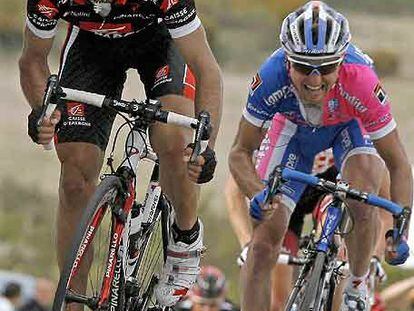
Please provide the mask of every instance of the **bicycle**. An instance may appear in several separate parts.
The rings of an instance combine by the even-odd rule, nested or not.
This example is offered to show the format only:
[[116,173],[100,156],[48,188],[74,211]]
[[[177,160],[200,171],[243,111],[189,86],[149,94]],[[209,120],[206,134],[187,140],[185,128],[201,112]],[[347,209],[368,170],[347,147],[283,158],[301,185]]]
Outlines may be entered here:
[[410,210],[378,196],[350,188],[348,184],[342,181],[335,183],[321,179],[315,176],[303,173],[287,168],[277,167],[269,180],[269,193],[267,203],[275,195],[280,185],[289,180],[301,182],[318,188],[327,193],[331,193],[333,198],[326,211],[326,217],[319,238],[313,233],[304,251],[305,261],[286,304],[285,311],[331,311],[335,288],[343,274],[344,263],[338,264],[337,257],[339,246],[337,237],[342,236],[349,230],[349,223],[350,217],[347,213],[345,198],[349,198],[361,201],[371,205],[383,208],[393,214],[396,219],[397,230],[400,238],[406,228],[410,214]]
[[[162,110],[160,101],[148,100],[141,102],[110,99],[102,95],[60,87],[56,76],[50,76],[43,104],[43,116],[51,114],[58,100],[72,100],[105,109],[112,109],[119,113],[127,113],[130,117],[116,132],[111,154],[107,162],[112,172],[103,176],[84,212],[60,277],[53,304],[53,311],[63,310],[69,303],[76,303],[88,306],[91,310],[143,310],[164,311],[169,309],[158,304],[153,295],[153,291],[158,279],[158,275],[166,258],[166,252],[168,241],[168,233],[172,219],[172,207],[158,183],[158,166],[157,157],[146,142],[147,130],[150,124],[157,121],[186,127],[195,130],[194,149],[191,159],[195,159],[207,145],[210,131],[210,119],[208,113],[202,111],[197,119],[171,112]],[[154,165],[144,202],[140,203],[135,202],[135,194],[138,167],[142,159],[150,159]],[[124,159],[116,170],[113,166],[113,154],[119,131],[125,125],[129,125],[130,129],[125,144]],[[87,275],[87,284],[76,283],[76,277]]]
[[[306,255],[309,251],[308,246],[311,241],[314,245],[318,235],[320,236],[321,227],[320,227],[323,222],[316,214],[312,214],[313,220],[313,226],[310,232],[300,237],[299,242],[299,250],[297,255],[293,255],[286,253],[280,253],[275,264],[302,267],[306,264],[311,264],[310,259]],[[382,267],[379,259],[374,256],[371,260],[368,277],[369,303],[368,311],[375,305],[375,292],[377,283],[385,281],[387,277],[385,272]],[[338,276],[345,276],[349,271],[349,266],[345,258],[336,258],[336,264]],[[238,266],[241,268],[246,263],[249,245],[246,245],[242,250],[236,260]],[[318,210],[322,215],[326,215],[327,205],[328,207],[331,200],[323,201],[322,198],[314,209]]]

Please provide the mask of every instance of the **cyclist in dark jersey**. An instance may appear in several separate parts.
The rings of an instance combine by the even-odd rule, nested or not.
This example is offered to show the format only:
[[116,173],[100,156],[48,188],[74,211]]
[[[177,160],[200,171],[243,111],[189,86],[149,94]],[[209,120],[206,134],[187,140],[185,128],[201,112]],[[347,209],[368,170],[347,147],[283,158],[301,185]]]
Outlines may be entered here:
[[[196,115],[203,110],[210,112],[213,129],[209,145],[195,163],[189,163],[191,134],[186,130],[155,124],[150,128],[150,139],[160,161],[161,169],[161,184],[174,205],[176,218],[172,227],[167,262],[156,291],[158,299],[163,305],[174,305],[194,282],[197,274],[202,246],[203,227],[196,214],[198,199],[198,185],[212,179],[216,163],[214,147],[220,120],[222,97],[222,86],[220,70],[207,42],[201,22],[197,15],[194,0],[27,0],[27,11],[23,53],[19,61],[21,86],[32,110],[29,116],[28,133],[36,143],[47,144],[55,134],[56,125],[60,123],[55,137],[57,154],[61,164],[61,174],[59,188],[59,208],[57,222],[57,236],[58,264],[62,267],[65,254],[83,209],[94,190],[115,115],[111,112],[102,110],[76,102],[60,103],[50,120],[42,120],[41,126],[37,126],[45,85],[50,72],[47,60],[57,29],[58,19],[64,19],[69,25],[66,40],[62,48],[59,72],[60,86],[103,94],[115,98],[120,98],[128,69],[136,69],[144,85],[147,98],[160,99],[166,109],[189,115]],[[85,280],[78,280],[77,286],[83,288]],[[165,168],[175,167],[173,171]]]
[[225,276],[223,274],[219,269],[213,266],[204,266],[201,270],[196,282],[192,289],[189,291],[189,295],[183,301],[179,302],[173,310],[176,311],[240,311],[239,307],[235,305],[229,300],[225,298],[227,289]]

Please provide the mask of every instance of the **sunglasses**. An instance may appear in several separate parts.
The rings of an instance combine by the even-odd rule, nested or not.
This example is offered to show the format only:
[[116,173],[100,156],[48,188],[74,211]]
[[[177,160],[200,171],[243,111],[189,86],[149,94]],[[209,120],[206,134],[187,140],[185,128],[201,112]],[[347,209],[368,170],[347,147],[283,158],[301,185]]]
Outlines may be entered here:
[[338,68],[341,63],[342,62],[337,62],[330,64],[318,66],[314,66],[300,63],[292,61],[290,61],[291,65],[294,69],[300,73],[305,75],[309,75],[314,72],[315,72],[321,75],[327,75],[332,73]]

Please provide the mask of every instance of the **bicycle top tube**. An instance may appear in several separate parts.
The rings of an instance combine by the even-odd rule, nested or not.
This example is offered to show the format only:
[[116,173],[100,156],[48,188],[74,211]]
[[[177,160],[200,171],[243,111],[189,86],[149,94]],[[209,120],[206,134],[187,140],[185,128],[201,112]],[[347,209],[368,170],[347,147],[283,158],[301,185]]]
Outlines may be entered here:
[[389,200],[380,197],[374,194],[364,192],[354,189],[349,188],[349,189],[342,187],[338,184],[319,178],[310,174],[303,173],[289,168],[283,168],[281,174],[283,180],[291,180],[307,184],[312,186],[317,187],[327,193],[333,193],[337,191],[341,191],[346,193],[347,197],[360,201],[365,202],[365,203],[383,208],[391,213],[396,216],[402,215],[404,211],[403,207]]

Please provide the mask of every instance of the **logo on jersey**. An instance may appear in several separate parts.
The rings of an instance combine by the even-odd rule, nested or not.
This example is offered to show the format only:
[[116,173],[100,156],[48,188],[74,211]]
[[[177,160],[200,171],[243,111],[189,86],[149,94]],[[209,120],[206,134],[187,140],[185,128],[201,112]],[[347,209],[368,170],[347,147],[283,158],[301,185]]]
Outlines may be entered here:
[[339,110],[339,100],[337,99],[332,99],[328,101],[328,116],[330,119],[335,118]]
[[385,105],[387,100],[387,94],[379,83],[378,83],[374,89],[374,94],[376,98],[377,98],[381,105]]
[[155,78],[156,82],[159,80],[163,79],[167,77],[168,77],[169,73],[170,70],[168,65],[166,65],[158,69],[155,75]]
[[340,95],[352,105],[354,109],[360,113],[363,113],[367,111],[368,109],[361,101],[359,98],[350,94],[346,91],[341,83],[338,84],[339,87]]
[[[341,144],[344,151],[348,151],[352,146],[352,142],[350,134],[348,131],[348,129],[344,129],[340,134],[342,136],[341,139]],[[343,153],[346,154],[346,152]]]
[[86,119],[85,112],[85,105],[81,103],[75,102],[68,102],[66,108],[67,106],[67,113],[68,115],[67,120],[63,121],[62,125],[63,127],[70,126],[74,126],[91,127],[91,123]]
[[161,8],[164,12],[168,11],[171,7],[177,4],[179,0],[164,0],[162,3]]
[[265,99],[264,100],[265,104],[269,106],[275,105],[280,101],[289,97],[295,96],[294,95],[294,91],[293,93],[294,88],[293,84],[289,85],[286,85],[279,89],[274,92]]
[[331,99],[330,101],[329,99],[328,106],[328,110],[330,114],[332,114],[336,112],[338,110],[339,106],[339,100],[337,99]]
[[154,84],[152,89],[153,89],[157,86],[164,83],[171,82],[172,80],[172,78],[168,78],[169,76],[170,70],[169,65],[164,65],[166,66],[161,67],[156,71],[155,76]]
[[122,37],[133,33],[132,23],[117,24],[113,23],[108,23],[102,24],[102,22],[80,22],[79,27],[84,30],[93,32],[98,35],[113,38],[118,37]]
[[288,156],[288,157],[287,161],[285,165],[286,165],[286,167],[293,169],[295,169],[299,158],[298,157],[296,154],[292,153],[291,152]]
[[252,95],[257,88],[262,84],[262,80],[258,72],[252,79],[251,83],[250,84],[250,94]]
[[58,14],[58,10],[50,1],[46,0],[41,0],[37,5],[39,12],[50,19],[52,19]]
[[68,103],[67,104],[67,108],[68,116],[84,117],[85,115],[85,109],[84,104],[74,102],[70,102]]

